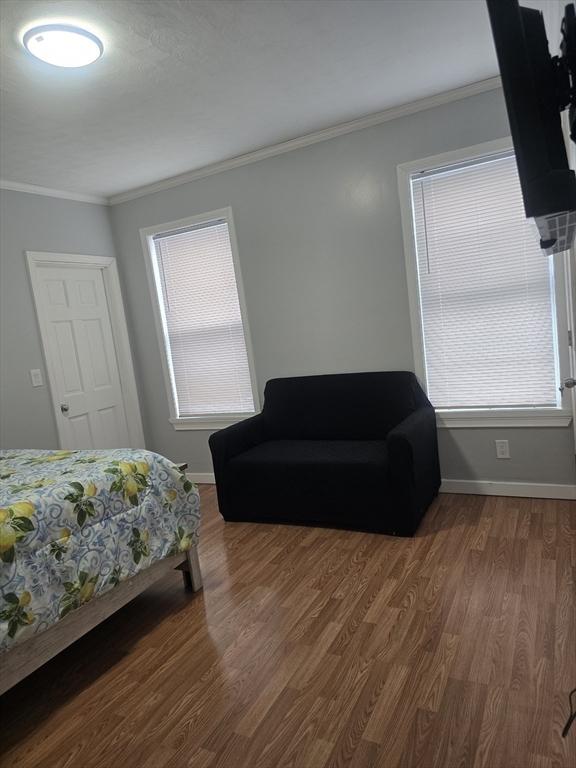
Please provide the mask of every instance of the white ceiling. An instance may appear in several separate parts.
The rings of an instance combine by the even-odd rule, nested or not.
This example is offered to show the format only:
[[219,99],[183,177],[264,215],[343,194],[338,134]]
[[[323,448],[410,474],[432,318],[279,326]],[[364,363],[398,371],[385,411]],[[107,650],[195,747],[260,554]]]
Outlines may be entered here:
[[[1,175],[3,179],[88,194],[111,195],[365,115],[497,75],[497,70],[484,0],[64,0],[0,0],[1,88]],[[61,70],[28,57],[18,41],[22,27],[46,18],[83,23],[102,37],[106,49],[102,60],[84,70]],[[558,0],[523,3],[539,7],[558,5]]]

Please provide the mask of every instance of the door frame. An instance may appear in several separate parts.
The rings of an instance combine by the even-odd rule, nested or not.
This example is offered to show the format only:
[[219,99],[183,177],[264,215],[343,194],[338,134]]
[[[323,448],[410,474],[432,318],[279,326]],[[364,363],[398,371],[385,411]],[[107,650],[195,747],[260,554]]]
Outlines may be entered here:
[[[573,245],[568,251],[563,254],[564,260],[563,262],[566,286],[566,296],[569,340],[568,341],[569,362],[570,364],[568,374],[571,378],[576,378],[576,246]],[[572,388],[570,392],[573,415],[573,425],[575,445],[576,452],[576,388]]]
[[47,267],[95,268],[101,270],[109,312],[122,394],[131,448],[144,448],[145,444],[135,375],[116,259],[114,257],[30,251],[25,252],[31,284],[36,314],[43,350],[43,354],[59,439],[59,448],[63,445],[62,418],[56,396],[56,379],[53,363],[48,354],[49,348],[46,325],[41,314],[39,268]]
[[[570,249],[563,254],[563,262],[566,287],[566,296],[569,340],[568,347],[570,368],[568,373],[572,378],[576,378],[576,244],[573,244]],[[571,140],[568,116],[568,109],[562,113],[562,123],[569,161],[569,166],[576,171],[576,143]],[[571,393],[571,402],[573,417],[574,446],[576,451],[576,388],[572,388]],[[560,8],[558,14],[560,22],[561,13]]]

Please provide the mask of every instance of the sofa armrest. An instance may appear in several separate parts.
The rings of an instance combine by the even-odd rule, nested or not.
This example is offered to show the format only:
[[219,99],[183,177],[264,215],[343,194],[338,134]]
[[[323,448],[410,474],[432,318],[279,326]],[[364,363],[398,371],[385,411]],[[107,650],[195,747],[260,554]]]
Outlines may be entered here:
[[225,502],[225,467],[231,459],[257,445],[265,440],[264,420],[261,413],[213,433],[209,438],[209,446],[211,451],[220,510],[224,514]]
[[229,460],[264,441],[264,421],[261,413],[217,431],[209,437],[209,444],[213,459],[215,471],[218,466],[222,466]]
[[389,459],[389,481],[400,495],[407,492],[412,495],[412,501],[418,509],[426,507],[437,493],[440,486],[440,475],[435,412],[432,407],[425,406],[419,408],[388,433],[387,440]]

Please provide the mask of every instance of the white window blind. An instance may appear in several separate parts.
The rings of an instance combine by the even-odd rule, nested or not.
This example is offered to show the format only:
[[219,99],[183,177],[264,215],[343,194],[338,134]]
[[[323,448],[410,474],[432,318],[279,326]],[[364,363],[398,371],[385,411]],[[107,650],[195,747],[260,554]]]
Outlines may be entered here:
[[178,230],[153,235],[156,279],[163,319],[165,341],[176,411],[178,418],[251,414],[255,411],[251,378],[228,226],[224,219]]
[[444,409],[538,407],[558,406],[558,378],[553,275],[551,259],[541,252],[533,225],[525,216],[514,154],[507,153],[452,167],[416,174],[411,177],[412,198],[428,395],[435,406]]

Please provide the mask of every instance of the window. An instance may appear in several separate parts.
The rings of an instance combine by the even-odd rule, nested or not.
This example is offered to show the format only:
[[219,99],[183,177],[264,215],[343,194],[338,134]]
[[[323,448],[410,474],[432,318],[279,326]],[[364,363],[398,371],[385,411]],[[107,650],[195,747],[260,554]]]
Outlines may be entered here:
[[233,250],[231,212],[227,210],[142,231],[150,261],[152,282],[170,397],[172,421],[176,428],[215,428],[254,414],[257,400],[251,368],[246,322],[241,309],[241,287]]
[[559,370],[554,262],[541,251],[533,221],[526,220],[514,155],[510,149],[424,168],[402,166],[399,170],[401,195],[403,180],[410,200],[409,236],[413,246],[408,273],[416,278],[416,296],[412,297],[413,322],[418,323],[418,342],[422,355],[422,373],[431,402],[447,416],[473,410],[494,417],[493,411],[533,412],[560,408]]

